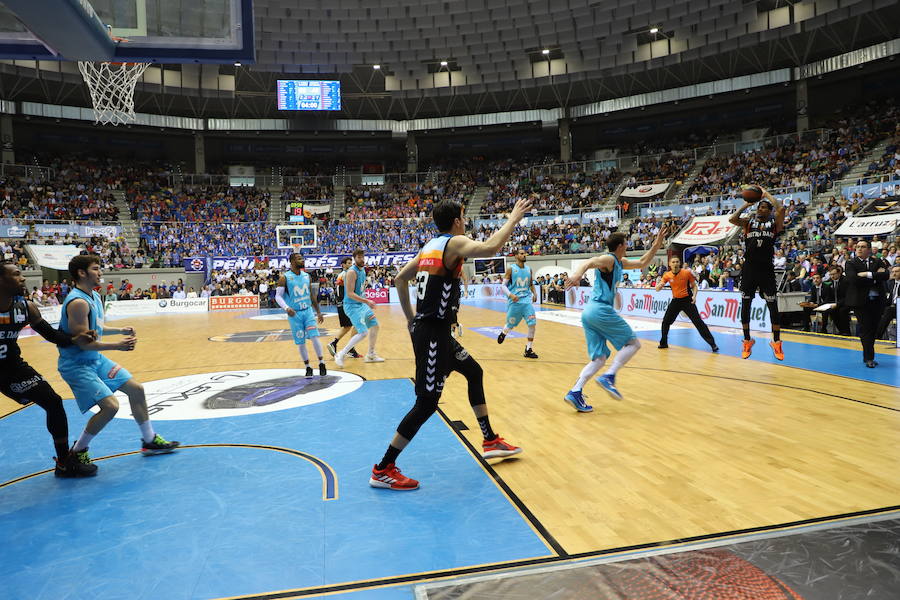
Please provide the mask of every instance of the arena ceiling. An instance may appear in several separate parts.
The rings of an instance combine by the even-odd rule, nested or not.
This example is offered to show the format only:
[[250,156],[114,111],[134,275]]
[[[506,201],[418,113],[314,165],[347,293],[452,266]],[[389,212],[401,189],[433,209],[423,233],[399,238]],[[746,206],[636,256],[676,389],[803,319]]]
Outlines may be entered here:
[[[197,117],[284,118],[275,108],[274,89],[276,78],[341,79],[345,106],[339,118],[405,119],[569,106],[803,64],[900,37],[900,3],[894,0],[735,1],[719,0],[255,0],[254,5],[256,61],[251,65],[167,65],[168,72],[185,74],[138,85],[137,111]],[[73,66],[40,63],[39,68],[18,61],[0,66],[0,98],[87,105],[89,99]]]

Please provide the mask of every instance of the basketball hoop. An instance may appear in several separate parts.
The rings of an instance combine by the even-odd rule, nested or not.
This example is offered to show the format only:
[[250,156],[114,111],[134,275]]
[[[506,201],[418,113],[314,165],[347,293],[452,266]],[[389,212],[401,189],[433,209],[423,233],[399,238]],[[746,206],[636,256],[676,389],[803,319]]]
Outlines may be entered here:
[[118,125],[135,121],[134,102],[133,97],[137,81],[148,67],[150,63],[136,63],[92,62],[79,61],[79,69],[89,89],[96,123]]
[[[137,81],[143,74],[150,63],[91,62],[79,61],[78,66],[90,92],[96,123],[118,125],[135,121],[134,102],[134,92]],[[130,40],[115,36],[110,33],[110,37],[116,44]]]
[[291,244],[293,253],[300,254],[302,255],[302,251],[304,245],[295,243],[296,244]]

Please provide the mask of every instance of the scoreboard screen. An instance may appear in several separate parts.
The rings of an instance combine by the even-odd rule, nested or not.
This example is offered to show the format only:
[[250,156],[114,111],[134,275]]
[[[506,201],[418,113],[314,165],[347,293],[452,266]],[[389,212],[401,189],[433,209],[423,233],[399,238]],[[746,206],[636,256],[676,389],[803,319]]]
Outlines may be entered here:
[[305,222],[304,212],[303,207],[304,206],[302,202],[289,202],[288,208],[289,222],[297,223],[301,223]]
[[341,111],[340,81],[300,80],[277,80],[277,110]]

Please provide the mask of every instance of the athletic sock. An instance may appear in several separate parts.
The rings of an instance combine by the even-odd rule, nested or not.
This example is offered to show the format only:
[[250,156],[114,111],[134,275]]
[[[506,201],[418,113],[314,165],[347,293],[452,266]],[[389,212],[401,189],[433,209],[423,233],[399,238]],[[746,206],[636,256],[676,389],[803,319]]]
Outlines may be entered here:
[[377,466],[377,470],[383,470],[388,464],[395,463],[401,451],[402,450],[391,445],[390,444],[381,462]]
[[749,341],[751,340],[750,329],[748,328],[744,328],[743,331],[744,339],[745,341]]
[[532,341],[528,341],[526,344],[526,350],[531,350],[533,342]]
[[153,428],[150,420],[148,420],[139,424],[142,435],[143,441],[149,443],[155,439],[155,432]]
[[509,332],[510,331],[509,328],[505,327],[502,330],[503,335],[507,335]]
[[74,452],[80,451],[84,450],[89,447],[90,443],[95,436],[89,433],[85,430],[78,439],[73,447]]
[[494,440],[497,436],[492,429],[489,421],[489,417],[486,415],[482,417],[477,417],[477,420],[482,432],[484,439],[488,441]]
[[780,329],[775,329],[772,331],[774,343],[775,342],[779,342],[780,340]]

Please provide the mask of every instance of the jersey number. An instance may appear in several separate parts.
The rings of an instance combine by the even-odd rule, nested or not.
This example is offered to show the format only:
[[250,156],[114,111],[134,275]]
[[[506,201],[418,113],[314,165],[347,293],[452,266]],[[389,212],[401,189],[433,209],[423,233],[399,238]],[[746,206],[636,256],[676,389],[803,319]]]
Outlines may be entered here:
[[426,271],[421,271],[416,274],[417,286],[417,298],[420,300],[424,299],[426,292],[427,284],[430,274]]
[[7,354],[8,346],[5,344],[1,345],[0,346],[0,360],[5,359]]

